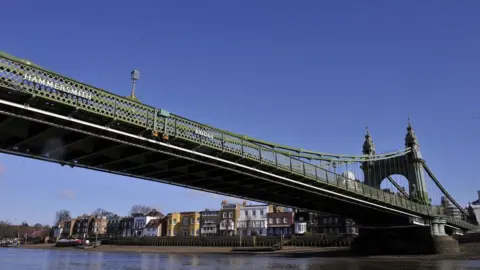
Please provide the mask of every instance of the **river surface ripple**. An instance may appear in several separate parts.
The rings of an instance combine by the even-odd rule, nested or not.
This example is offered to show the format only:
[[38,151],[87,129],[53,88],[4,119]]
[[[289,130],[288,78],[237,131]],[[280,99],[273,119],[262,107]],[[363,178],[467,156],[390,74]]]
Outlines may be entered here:
[[265,256],[223,255],[204,254],[198,255],[180,255],[129,253],[93,252],[46,250],[35,250],[16,248],[1,248],[0,253],[0,270],[85,270],[161,270],[206,269],[211,270],[216,269],[220,270],[231,269],[298,269],[305,270],[309,269],[332,270],[381,270],[385,269],[392,270],[422,269],[427,270],[453,270],[480,269],[480,260],[476,260],[408,261],[393,260],[389,261],[383,261],[360,260],[349,258],[296,258]]

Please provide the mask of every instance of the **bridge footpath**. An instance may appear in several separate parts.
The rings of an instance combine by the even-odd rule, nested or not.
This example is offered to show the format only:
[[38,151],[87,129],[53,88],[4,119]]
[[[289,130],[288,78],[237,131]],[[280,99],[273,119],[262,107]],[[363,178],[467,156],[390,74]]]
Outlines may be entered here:
[[[161,109],[154,108],[130,99],[119,96],[47,70],[28,61],[4,54],[0,54],[0,137],[1,152],[77,167],[85,168],[191,188],[237,197],[348,216],[364,224],[386,225],[397,224],[411,224],[413,220],[425,220],[428,227],[432,217],[443,216],[448,225],[469,231],[477,227],[465,221],[444,216],[444,207],[423,205],[346,178],[309,161],[301,151],[297,153],[281,150],[287,147],[273,145],[192,121]],[[319,159],[329,164],[347,162],[363,162],[380,160],[408,154],[412,149],[406,149],[401,151],[382,155],[350,156],[321,153]]]

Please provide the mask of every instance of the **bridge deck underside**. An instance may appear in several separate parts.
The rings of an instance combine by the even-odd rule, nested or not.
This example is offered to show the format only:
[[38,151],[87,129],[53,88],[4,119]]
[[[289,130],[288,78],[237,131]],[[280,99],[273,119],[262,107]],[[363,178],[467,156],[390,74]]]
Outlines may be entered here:
[[[120,137],[108,132],[97,130],[66,121],[35,114],[19,109],[13,109],[15,114],[33,117],[51,123],[57,123],[58,127],[6,115],[0,114],[0,150],[6,153],[47,160],[74,167],[86,167],[97,170],[106,171],[159,182],[166,182],[176,185],[185,186],[262,201],[275,203],[307,209],[340,214],[354,218],[360,222],[381,224],[394,222],[399,223],[407,222],[406,218],[386,212],[382,213],[374,209],[344,201],[335,196],[330,197],[308,190],[282,185],[278,180],[263,176],[261,180],[254,174],[247,175],[242,173],[242,169],[235,166],[223,164],[177,150],[167,149],[168,153],[158,153],[159,146]],[[99,137],[106,135],[122,141],[135,143],[136,146]],[[208,153],[228,160],[224,153]],[[92,134],[86,134],[65,129],[65,127],[80,130]],[[199,152],[205,151],[202,147],[197,145],[195,150]],[[12,108],[1,107],[2,110],[12,110]],[[170,143],[175,144],[175,140]]]
[[[382,201],[371,200],[378,205],[371,209],[366,197],[328,184],[310,180],[248,159],[242,159],[232,154],[215,150],[195,143],[171,137],[168,143],[180,147],[176,149],[150,142],[43,114],[19,108],[0,104],[0,150],[6,153],[41,159],[77,167],[87,167],[91,169],[126,175],[138,178],[184,186],[263,201],[347,216],[368,224],[377,223],[389,223],[400,224],[408,220],[405,216],[389,211],[381,212]],[[7,100],[16,104],[27,104],[34,108],[64,116],[68,116],[104,127],[109,126],[113,129],[132,134],[138,134],[146,138],[151,138],[151,132],[104,117],[81,111],[76,111],[74,107],[50,102],[19,92],[0,88],[0,99]],[[310,185],[307,187],[237,166],[235,163],[244,165]],[[187,149],[235,162],[230,164],[198,155],[181,149]],[[336,192],[332,194],[311,188],[313,186]],[[348,193],[348,198],[338,195]]]

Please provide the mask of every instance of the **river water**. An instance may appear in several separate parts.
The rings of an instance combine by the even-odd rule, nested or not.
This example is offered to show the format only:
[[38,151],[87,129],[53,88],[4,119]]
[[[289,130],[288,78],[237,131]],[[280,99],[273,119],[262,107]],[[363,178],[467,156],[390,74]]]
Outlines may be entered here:
[[0,270],[7,270],[117,270],[172,270],[203,269],[207,270],[242,269],[285,269],[354,270],[381,270],[385,269],[392,270],[422,269],[429,270],[452,270],[480,269],[480,260],[464,261],[419,261],[415,262],[397,261],[362,261],[353,259],[327,258],[294,258],[282,257],[204,254],[200,255],[170,255],[154,254],[95,252],[44,250],[13,248],[2,248],[0,252]]

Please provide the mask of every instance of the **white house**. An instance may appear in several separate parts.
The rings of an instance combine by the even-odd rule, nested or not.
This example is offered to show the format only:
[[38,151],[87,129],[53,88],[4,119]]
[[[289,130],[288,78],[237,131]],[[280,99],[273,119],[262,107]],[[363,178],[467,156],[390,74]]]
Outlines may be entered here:
[[297,235],[302,235],[308,231],[308,227],[307,226],[310,219],[310,213],[306,212],[301,212],[297,210],[294,216],[294,233]]
[[143,231],[142,236],[153,237],[158,237],[162,235],[162,220],[160,219],[153,219],[148,222],[148,224],[144,227]]
[[157,211],[153,210],[152,212],[145,215],[138,215],[134,216],[132,229],[133,233],[133,236],[140,236],[143,234],[143,230],[148,223],[152,220],[158,219],[163,217],[163,214],[162,214]]
[[237,228],[239,234],[251,236],[252,235],[258,235],[267,236],[267,221],[268,205],[248,205],[247,206],[245,202],[240,208],[240,215],[237,221]]
[[55,238],[59,238],[61,235],[63,231],[63,227],[59,225],[55,227],[54,230],[53,237]]
[[303,235],[306,231],[307,233],[307,222],[302,220],[300,221],[295,221],[294,224],[294,233],[298,235]]

